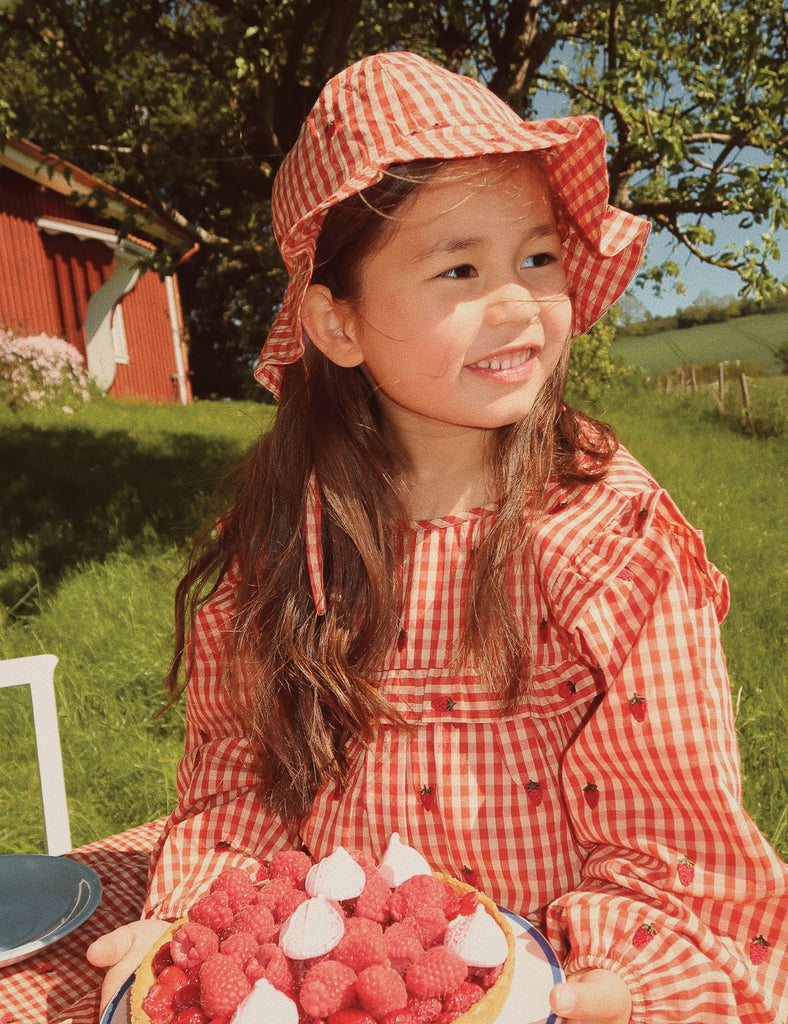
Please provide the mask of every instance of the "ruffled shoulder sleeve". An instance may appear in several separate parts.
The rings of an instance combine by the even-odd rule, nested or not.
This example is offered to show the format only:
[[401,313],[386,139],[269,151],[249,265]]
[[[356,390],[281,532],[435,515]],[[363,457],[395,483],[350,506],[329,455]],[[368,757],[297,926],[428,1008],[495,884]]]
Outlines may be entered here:
[[[621,448],[605,480],[563,493],[561,499],[553,502],[537,533],[534,546],[537,574],[551,614],[580,653],[589,654],[588,643],[607,665],[617,649],[620,657],[650,606],[649,594],[653,595],[665,581],[666,574],[680,578],[688,601],[696,609],[707,605],[720,623],[729,609],[729,588],[724,576],[708,559],[702,534],[688,523],[672,499],[625,450]],[[585,636],[584,624],[593,624],[593,636]]]

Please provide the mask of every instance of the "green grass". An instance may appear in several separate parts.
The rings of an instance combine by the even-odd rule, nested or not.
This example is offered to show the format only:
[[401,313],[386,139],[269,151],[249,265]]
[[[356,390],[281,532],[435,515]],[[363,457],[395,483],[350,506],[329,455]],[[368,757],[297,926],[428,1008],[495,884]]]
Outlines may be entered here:
[[[56,686],[74,843],[81,844],[166,813],[173,803],[175,767],[183,745],[183,714],[180,705],[158,719],[164,696],[160,686],[169,655],[173,592],[189,535],[202,519],[214,487],[255,436],[269,411],[256,405],[200,403],[188,408],[164,408],[100,401],[71,417],[49,412],[0,413],[0,658],[48,651],[59,655]],[[734,605],[724,629],[744,765],[746,806],[783,857],[788,855],[788,779],[788,678],[783,610],[788,606],[788,569],[784,555],[782,511],[788,504],[785,438],[766,440],[743,436],[689,398],[668,398],[646,391],[611,397],[605,412],[626,443],[670,491],[689,519],[704,530],[710,555],[730,578]],[[0,743],[16,755],[0,763],[0,852],[44,851],[43,830],[34,779],[35,755],[27,694],[0,690]]]
[[761,368],[764,374],[777,374],[781,372],[781,363],[777,355],[778,346],[788,339],[788,311],[732,319],[720,324],[706,324],[691,328],[638,337],[622,337],[615,340],[612,346],[612,354],[628,365],[634,365],[650,375],[666,372],[680,366],[700,363],[739,362],[752,364]]
[[[161,684],[170,652],[173,595],[188,540],[205,515],[212,492],[258,432],[270,411],[256,404],[196,404],[190,407],[161,407],[104,401],[89,405],[71,417],[52,411],[0,411],[0,658],[50,652],[60,657],[55,679],[73,842],[78,845],[163,814],[174,802],[174,770],[183,745],[183,713],[176,707],[163,720],[155,716],[165,700]],[[29,700],[26,691],[0,690],[0,743],[20,756],[0,762],[0,852],[43,851],[44,843]]]

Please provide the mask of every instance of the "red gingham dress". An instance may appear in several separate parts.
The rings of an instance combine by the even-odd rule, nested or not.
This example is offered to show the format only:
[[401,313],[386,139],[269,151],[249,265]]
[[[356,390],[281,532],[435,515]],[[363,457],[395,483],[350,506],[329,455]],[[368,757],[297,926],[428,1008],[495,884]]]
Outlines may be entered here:
[[[788,871],[744,812],[730,691],[717,625],[729,607],[726,581],[706,559],[702,539],[640,465],[621,448],[602,483],[552,487],[530,556],[512,569],[511,584],[537,654],[533,688],[516,712],[503,718],[493,696],[480,690],[471,671],[457,676],[449,667],[459,633],[473,554],[495,518],[494,507],[404,527],[401,538],[407,595],[399,641],[378,680],[413,728],[401,731],[382,723],[374,743],[351,749],[352,778],[343,792],[327,786],[301,829],[300,840],[315,857],[327,856],[339,843],[380,855],[394,830],[437,868],[472,880],[499,903],[525,916],[545,931],[569,973],[590,966],[611,968],[622,976],[633,993],[633,1024],[754,1024],[786,1020],[788,977]],[[249,741],[230,712],[220,685],[222,649],[232,622],[232,582],[227,580],[202,610],[195,628],[197,666],[189,688],[186,751],[178,772],[179,800],[151,864],[148,913],[175,919],[223,866],[262,860],[294,841],[256,799]]]

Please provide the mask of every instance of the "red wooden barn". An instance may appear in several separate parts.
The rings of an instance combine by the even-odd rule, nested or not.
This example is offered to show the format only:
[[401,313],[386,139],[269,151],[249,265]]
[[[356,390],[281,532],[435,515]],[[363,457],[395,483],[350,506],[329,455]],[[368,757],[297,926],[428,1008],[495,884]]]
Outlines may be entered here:
[[159,248],[182,254],[191,246],[188,238],[155,215],[149,208],[112,188],[77,167],[52,156],[27,141],[9,139],[0,143],[0,325],[20,336],[46,334],[63,338],[83,353],[89,376],[103,391],[119,398],[136,398],[165,403],[192,401],[178,287],[175,275],[163,279],[153,271],[140,273],[140,261]]

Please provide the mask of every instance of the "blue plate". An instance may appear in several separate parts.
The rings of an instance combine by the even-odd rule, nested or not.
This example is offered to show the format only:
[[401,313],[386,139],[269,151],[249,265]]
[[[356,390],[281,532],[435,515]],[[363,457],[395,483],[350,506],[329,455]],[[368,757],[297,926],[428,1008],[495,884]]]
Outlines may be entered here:
[[132,974],[124,983],[116,993],[106,1007],[101,1017],[100,1024],[128,1024],[129,1019],[128,994],[130,988],[135,978],[135,974]]
[[101,884],[98,876],[93,870],[78,862],[66,858],[41,855],[2,855],[0,859],[0,966],[6,966],[25,959],[62,938],[87,920],[99,904],[101,896]]

